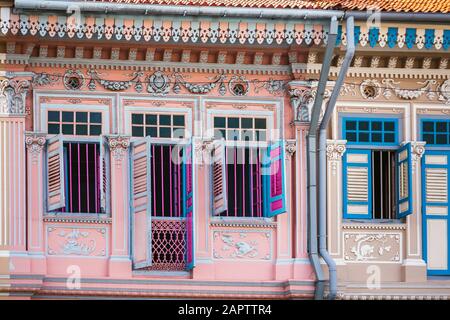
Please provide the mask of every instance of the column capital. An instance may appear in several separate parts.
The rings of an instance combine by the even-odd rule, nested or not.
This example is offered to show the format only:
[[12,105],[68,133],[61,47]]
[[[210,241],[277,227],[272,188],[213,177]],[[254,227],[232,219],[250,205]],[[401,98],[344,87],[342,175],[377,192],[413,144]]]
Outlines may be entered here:
[[312,106],[314,99],[312,91],[312,83],[309,81],[292,81],[288,83],[288,91],[290,98],[291,106],[294,110],[294,118],[293,120],[294,124],[301,123],[309,123],[310,114]]
[[333,140],[327,139],[327,148],[326,146],[327,159],[330,161],[340,161],[342,157],[346,150],[346,146],[347,140]]
[[286,157],[287,159],[291,158],[296,151],[296,140],[294,139],[288,139],[290,140],[286,140],[285,149],[286,153]]
[[0,114],[9,115],[24,116],[27,114],[26,105],[26,98],[28,90],[30,87],[30,81],[26,79],[15,79],[17,78],[3,76],[0,80]]
[[112,155],[116,161],[118,166],[120,164],[124,158],[130,145],[130,138],[129,136],[119,135],[110,135],[106,136],[108,146],[110,150]]
[[414,173],[425,151],[425,148],[426,142],[422,141],[411,141],[411,154],[412,168],[412,172]]
[[28,152],[32,157],[32,162],[34,165],[37,161],[38,157],[41,153],[46,143],[46,135],[45,133],[35,132],[25,132],[25,144]]

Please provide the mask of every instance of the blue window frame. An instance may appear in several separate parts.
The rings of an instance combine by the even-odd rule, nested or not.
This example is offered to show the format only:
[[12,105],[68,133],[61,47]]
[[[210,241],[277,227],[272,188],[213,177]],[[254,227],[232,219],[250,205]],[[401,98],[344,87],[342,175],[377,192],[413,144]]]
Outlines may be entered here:
[[421,122],[421,139],[426,142],[428,146],[435,146],[450,145],[450,120],[444,119],[423,119]]
[[342,133],[343,139],[346,139],[348,144],[359,144],[382,145],[387,145],[394,146],[398,145],[398,119],[381,119],[373,118],[375,119],[365,118],[344,118],[342,127],[343,132]]

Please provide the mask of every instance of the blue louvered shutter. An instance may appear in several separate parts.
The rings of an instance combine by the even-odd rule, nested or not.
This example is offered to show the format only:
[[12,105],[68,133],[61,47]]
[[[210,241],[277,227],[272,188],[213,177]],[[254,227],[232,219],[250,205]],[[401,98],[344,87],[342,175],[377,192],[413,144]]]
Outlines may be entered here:
[[397,218],[402,218],[412,213],[412,176],[411,169],[412,171],[411,158],[411,145],[412,144],[408,143],[403,146],[396,152],[397,182],[396,202],[397,206]]

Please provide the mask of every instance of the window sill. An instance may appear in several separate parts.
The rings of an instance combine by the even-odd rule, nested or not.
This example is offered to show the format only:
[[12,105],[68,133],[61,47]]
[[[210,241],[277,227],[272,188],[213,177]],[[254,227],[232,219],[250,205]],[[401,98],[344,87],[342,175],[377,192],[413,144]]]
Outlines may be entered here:
[[214,227],[236,227],[257,228],[275,228],[278,224],[271,218],[252,218],[218,217],[212,217],[211,220],[210,225]]
[[46,214],[43,219],[46,222],[51,222],[74,223],[78,223],[99,224],[111,224],[112,219],[106,214]]
[[383,220],[373,220],[351,219],[344,219],[343,222],[343,229],[357,229],[380,230],[406,230],[406,223],[404,223],[400,220],[396,219],[388,220],[389,219]]

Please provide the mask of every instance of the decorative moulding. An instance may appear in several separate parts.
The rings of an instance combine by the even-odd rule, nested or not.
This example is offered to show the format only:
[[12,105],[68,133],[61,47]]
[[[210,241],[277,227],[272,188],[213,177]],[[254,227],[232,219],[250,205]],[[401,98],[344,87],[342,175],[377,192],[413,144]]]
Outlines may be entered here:
[[343,229],[362,230],[406,230],[406,224],[390,223],[382,223],[384,224],[376,223],[344,223],[342,226]]

